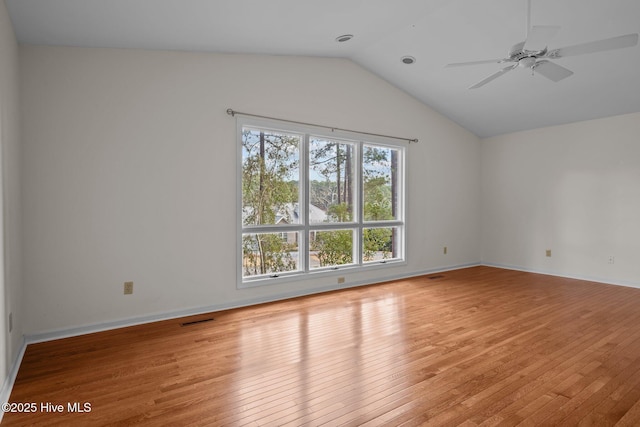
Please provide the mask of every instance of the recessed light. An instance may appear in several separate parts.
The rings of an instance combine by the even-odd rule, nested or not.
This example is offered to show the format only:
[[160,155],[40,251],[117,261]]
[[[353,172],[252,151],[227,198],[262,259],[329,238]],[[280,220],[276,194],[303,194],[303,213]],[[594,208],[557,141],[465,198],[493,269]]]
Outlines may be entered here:
[[414,57],[410,56],[403,56],[401,59],[401,61],[405,64],[409,65],[415,63],[416,61],[416,59]]
[[335,40],[340,43],[345,42],[351,40],[354,36],[350,34],[344,34],[346,35],[342,35],[336,38]]

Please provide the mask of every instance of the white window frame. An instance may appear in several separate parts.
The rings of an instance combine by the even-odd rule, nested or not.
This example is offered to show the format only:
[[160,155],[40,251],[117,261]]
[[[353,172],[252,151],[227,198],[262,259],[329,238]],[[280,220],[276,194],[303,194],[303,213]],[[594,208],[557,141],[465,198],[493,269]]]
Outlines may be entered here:
[[[342,275],[382,268],[405,265],[407,257],[406,246],[407,227],[405,214],[406,194],[406,146],[400,142],[387,138],[303,125],[282,121],[252,117],[238,116],[236,133],[237,157],[237,288],[246,288],[333,275]],[[301,135],[301,145],[299,150],[301,174],[299,196],[300,216],[301,224],[261,225],[243,226],[242,213],[242,166],[243,162],[242,143],[242,132],[244,128],[250,128]],[[356,188],[354,196],[355,220],[351,222],[343,222],[309,223],[308,201],[309,185],[309,163],[308,154],[309,142],[311,137],[319,137],[334,141],[354,144],[356,161],[355,166]],[[363,221],[363,176],[362,172],[363,148],[366,145],[398,150],[398,170],[396,220]],[[299,232],[299,269],[295,271],[287,271],[272,275],[243,276],[243,263],[242,238],[244,233],[282,233],[295,231]],[[309,252],[309,236],[311,231],[354,230],[353,264],[315,268],[311,269],[308,264]],[[396,227],[399,231],[395,245],[400,253],[398,257],[377,261],[363,261],[363,228],[388,228]]]

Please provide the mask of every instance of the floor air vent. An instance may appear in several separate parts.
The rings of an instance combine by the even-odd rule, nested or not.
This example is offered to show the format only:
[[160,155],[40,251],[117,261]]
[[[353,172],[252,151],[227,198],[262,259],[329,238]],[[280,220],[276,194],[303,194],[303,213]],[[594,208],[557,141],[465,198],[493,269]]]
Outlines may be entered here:
[[206,318],[208,319],[203,319],[192,321],[181,323],[181,325],[182,327],[194,325],[212,321],[216,320],[213,318]]

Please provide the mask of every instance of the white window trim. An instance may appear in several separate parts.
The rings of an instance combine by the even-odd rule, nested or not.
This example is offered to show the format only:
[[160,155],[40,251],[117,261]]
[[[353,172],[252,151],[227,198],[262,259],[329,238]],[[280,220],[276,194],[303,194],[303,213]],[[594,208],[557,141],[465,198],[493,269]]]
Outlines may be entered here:
[[[242,116],[237,116],[236,121],[236,145],[237,151],[236,166],[237,172],[236,176],[237,198],[236,208],[237,274],[237,289],[248,288],[334,275],[342,275],[407,264],[406,177],[406,146],[393,139],[344,131],[334,130],[276,120]],[[355,175],[357,175],[355,204],[357,211],[357,221],[346,223],[308,223],[309,216],[307,198],[308,189],[300,192],[299,203],[303,209],[302,224],[242,226],[242,130],[246,127],[277,131],[302,135],[300,151],[301,183],[308,184],[309,179],[308,150],[310,136],[314,136],[335,140],[341,140],[356,144],[357,159]],[[400,200],[397,206],[397,220],[364,222],[362,196],[363,174],[361,173],[364,145],[375,145],[399,150],[398,166],[401,172],[397,185]],[[267,276],[243,277],[242,234],[251,231],[267,233],[272,232],[298,231],[299,235],[299,270],[278,273],[277,276]],[[341,229],[355,229],[354,264],[310,269],[308,265],[309,241],[309,232],[317,230],[337,230]],[[362,229],[373,227],[397,227],[403,230],[400,234],[397,245],[402,257],[379,261],[363,261]]]

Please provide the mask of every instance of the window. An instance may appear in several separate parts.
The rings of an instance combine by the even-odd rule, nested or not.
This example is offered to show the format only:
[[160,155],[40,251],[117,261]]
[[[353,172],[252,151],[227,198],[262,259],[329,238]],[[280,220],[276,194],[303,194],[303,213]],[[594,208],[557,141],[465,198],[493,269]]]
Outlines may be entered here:
[[239,268],[243,286],[277,282],[290,276],[313,275],[344,269],[361,269],[404,261],[404,147],[385,140],[357,140],[350,134],[340,134],[270,120],[238,119],[240,172],[239,185],[241,189],[240,206],[241,218],[239,230],[241,250]]

